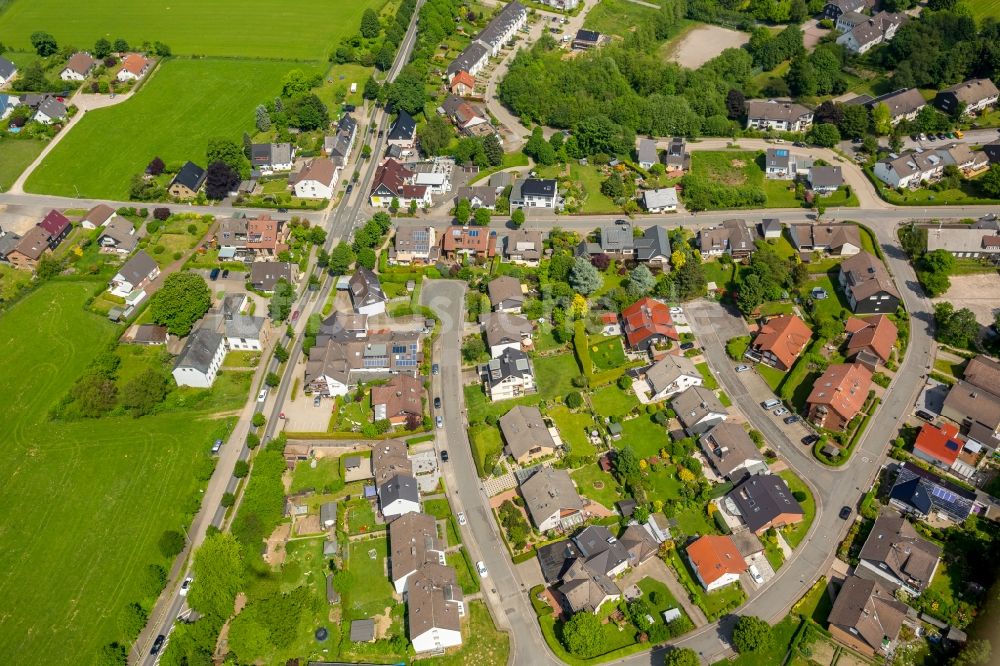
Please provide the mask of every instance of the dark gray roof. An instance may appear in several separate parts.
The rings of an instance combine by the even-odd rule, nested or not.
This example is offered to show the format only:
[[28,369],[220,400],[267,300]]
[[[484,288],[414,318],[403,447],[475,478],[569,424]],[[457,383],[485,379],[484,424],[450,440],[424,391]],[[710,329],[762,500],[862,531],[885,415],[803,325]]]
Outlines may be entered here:
[[7,79],[11,77],[17,70],[16,65],[12,62],[0,56],[0,78]]
[[579,553],[571,540],[562,540],[536,548],[536,552],[544,579],[551,584],[561,580],[575,559],[579,557]]
[[419,503],[419,489],[415,478],[408,474],[397,474],[384,483],[379,489],[379,496],[382,506],[387,506],[398,499],[407,500],[415,503]]
[[377,275],[369,269],[359,265],[349,281],[349,289],[355,309],[368,305],[388,301],[387,297],[382,289]]
[[188,367],[193,368],[203,373],[207,373],[218,349],[222,344],[223,338],[221,334],[208,328],[199,328],[190,335],[175,363],[174,368]]
[[284,279],[290,283],[292,280],[292,273],[291,264],[287,262],[255,262],[251,265],[250,278],[251,284],[263,291],[272,291],[275,285],[279,279]]
[[604,525],[593,525],[586,528],[576,535],[573,540],[583,557],[587,567],[592,571],[607,575],[614,569],[629,559],[628,552],[621,542],[617,540]]
[[133,286],[146,279],[151,272],[158,268],[156,262],[143,250],[139,250],[119,269],[118,273]]
[[885,103],[890,112],[891,117],[896,117],[908,114],[917,111],[926,105],[926,101],[916,88],[911,88],[907,89],[900,89],[876,98],[866,104],[871,108],[880,103]]
[[373,620],[370,619],[352,620],[350,627],[350,640],[353,642],[368,642],[374,640],[375,634],[375,625]]
[[478,41],[473,41],[450,63],[447,69],[447,74],[455,74],[460,71],[468,71],[473,65],[481,60],[488,54],[488,50],[483,44]]
[[631,224],[621,220],[614,224],[603,227],[600,234],[600,243],[602,251],[614,253],[618,253],[634,249],[634,241],[632,228]]
[[60,119],[66,117],[67,113],[66,106],[53,97],[48,97],[39,105],[37,111],[53,119]]
[[576,33],[575,40],[595,44],[599,42],[601,37],[601,33],[594,31],[583,29],[579,29]]
[[766,167],[771,168],[781,168],[788,169],[791,163],[792,156],[789,150],[784,148],[768,148],[766,152]]
[[0,259],[5,259],[8,254],[17,246],[21,238],[18,234],[0,229]]
[[901,580],[921,591],[929,584],[942,551],[941,547],[928,541],[920,536],[909,522],[899,515],[884,514],[877,519],[859,555],[859,559],[869,561],[876,565],[885,564],[884,570]]
[[232,338],[254,339],[258,338],[265,322],[265,318],[238,314],[225,322],[225,333],[227,337]]
[[206,171],[199,166],[188,160],[175,176],[170,185],[176,184],[180,184],[195,192],[200,189],[206,177]]
[[667,258],[671,256],[671,245],[666,230],[660,226],[652,226],[645,230],[642,237],[634,239],[635,254],[637,261],[648,261],[655,257],[661,256]]
[[968,491],[942,477],[905,461],[900,467],[896,480],[890,492],[891,499],[922,515],[926,515],[933,511],[937,511],[948,516],[957,522],[965,520],[970,514],[976,498],[975,493]]
[[478,40],[495,47],[501,43],[501,39],[508,30],[512,23],[516,23],[519,18],[526,13],[526,8],[515,0],[502,7],[503,8],[489,23],[478,36]]
[[804,514],[803,510],[782,478],[776,475],[770,475],[750,476],[726,496],[734,502],[748,528],[756,533],[766,526],[782,514]]
[[658,161],[656,143],[653,139],[640,139],[638,144],[637,155],[639,162],[644,162],[655,163]]
[[521,182],[521,193],[522,197],[530,196],[551,198],[557,193],[557,181],[554,179],[548,179],[528,178]]
[[408,140],[413,138],[415,131],[416,123],[412,116],[404,110],[400,110],[397,117],[389,131],[388,140]]
[[840,187],[844,182],[841,167],[837,166],[815,166],[811,168],[809,178],[811,185],[816,188]]
[[533,376],[533,370],[528,356],[523,351],[506,348],[499,357],[491,360],[482,367],[482,373],[486,378],[490,386],[494,386],[511,377],[524,377]]

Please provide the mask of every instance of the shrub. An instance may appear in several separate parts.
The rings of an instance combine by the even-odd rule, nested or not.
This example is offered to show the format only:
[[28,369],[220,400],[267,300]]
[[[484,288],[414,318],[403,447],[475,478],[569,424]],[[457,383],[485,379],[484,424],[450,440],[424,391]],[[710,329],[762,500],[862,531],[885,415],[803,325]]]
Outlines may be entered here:
[[255,427],[260,427],[264,425],[267,420],[263,414],[258,412],[253,415],[252,420],[252,425]]
[[[169,208],[163,207],[156,207],[153,212],[153,216],[156,220],[163,221],[167,220],[170,216],[171,213]],[[150,224],[146,226],[149,228]]]
[[619,389],[625,390],[629,389],[632,385],[633,381],[632,377],[624,373],[617,381],[617,385]]
[[260,440],[259,436],[252,432],[247,434],[246,440],[246,444],[249,449],[254,449],[260,444]]
[[583,399],[580,393],[575,391],[567,394],[565,401],[567,406],[572,409],[576,409],[582,406],[583,402]]
[[235,497],[233,493],[227,492],[223,495],[220,503],[223,507],[228,508],[232,506],[235,502]]
[[233,476],[237,478],[243,478],[247,476],[249,472],[249,465],[247,461],[243,460],[238,460],[234,467]]
[[808,495],[803,491],[797,490],[792,493],[795,500],[800,503],[806,501]]

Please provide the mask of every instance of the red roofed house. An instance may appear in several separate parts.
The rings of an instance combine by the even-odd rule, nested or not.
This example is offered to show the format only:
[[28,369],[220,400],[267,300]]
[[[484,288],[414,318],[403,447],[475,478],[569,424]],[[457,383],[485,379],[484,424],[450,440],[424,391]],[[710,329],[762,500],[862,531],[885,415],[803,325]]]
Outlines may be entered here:
[[431,203],[430,189],[424,185],[413,185],[408,183],[413,174],[401,164],[390,158],[377,168],[370,196],[371,205],[375,207],[389,208],[395,198],[400,208],[407,208],[414,199],[420,207]]
[[246,248],[253,251],[262,256],[274,256],[288,248],[287,244],[288,230],[283,221],[272,219],[267,213],[257,218],[247,220],[247,233]]
[[809,419],[818,426],[832,431],[843,431],[851,419],[861,412],[872,384],[872,371],[863,364],[832,364],[815,383],[807,401]]
[[800,318],[794,315],[783,315],[770,318],[761,328],[752,345],[753,350],[760,354],[765,363],[783,371],[788,371],[811,338],[811,330]]
[[395,426],[406,424],[411,417],[417,424],[421,422],[423,411],[423,398],[425,393],[422,378],[404,374],[396,374],[391,377],[387,384],[373,387],[371,391],[371,401],[375,420],[387,419]]
[[687,557],[693,568],[699,581],[707,591],[712,591],[733,583],[738,583],[740,575],[749,568],[729,536],[705,535],[690,544],[686,550]]
[[456,73],[450,84],[450,92],[460,96],[465,96],[473,93],[475,85],[475,78],[468,72],[463,70]]
[[978,468],[981,450],[966,450],[967,444],[959,438],[959,429],[951,423],[944,423],[939,427],[926,423],[921,428],[915,441],[913,451],[915,456],[944,470],[950,471],[966,478],[972,477]]
[[484,258],[493,257],[495,253],[496,237],[495,233],[486,228],[464,226],[462,227],[451,227],[441,233],[442,241],[442,252],[446,257],[454,258],[458,255],[466,254],[471,256]]
[[845,328],[850,337],[847,343],[847,356],[857,363],[862,363],[874,371],[877,367],[879,362],[884,363],[890,359],[893,347],[898,335],[897,326],[884,314],[866,318],[851,317],[846,321]]
[[50,237],[48,242],[49,248],[54,250],[69,233],[72,227],[68,218],[58,211],[53,208],[38,225],[48,233]]
[[142,55],[135,53],[131,53],[122,58],[122,67],[119,71],[116,78],[119,82],[134,81],[140,79],[147,73],[152,62]]
[[674,326],[668,307],[664,304],[646,296],[622,311],[623,330],[630,348],[647,351],[651,345],[667,339],[674,340],[679,340],[679,336]]

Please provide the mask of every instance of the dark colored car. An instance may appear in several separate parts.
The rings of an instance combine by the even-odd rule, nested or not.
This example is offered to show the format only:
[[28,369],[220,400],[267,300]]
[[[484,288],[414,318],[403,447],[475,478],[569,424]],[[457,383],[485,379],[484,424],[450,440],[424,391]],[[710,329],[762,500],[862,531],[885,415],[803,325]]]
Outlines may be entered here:
[[917,410],[915,413],[918,417],[929,422],[934,420],[934,415],[924,410]]
[[681,343],[680,348],[682,350],[686,350],[694,348],[694,343],[691,342]]
[[286,208],[278,208],[277,211],[279,213],[288,213],[288,209]]
[[347,193],[351,193],[353,190],[354,185],[353,183],[349,183],[347,186],[346,191]]
[[816,435],[807,435],[802,439],[802,443],[806,445],[811,445],[818,441],[819,437]]
[[449,458],[449,455],[447,450],[442,450],[440,453],[441,460],[444,462],[448,462]]
[[291,320],[292,322],[296,322],[300,315],[300,311],[299,310],[295,310],[292,315]]
[[230,273],[229,269],[223,269],[221,276],[223,279],[228,278]]
[[801,417],[793,414],[785,418],[784,421],[785,424],[793,424],[800,421]]
[[153,643],[150,653],[151,655],[155,655],[159,653],[162,648],[164,643],[166,639],[166,635],[161,634],[156,637]]
[[217,280],[221,272],[219,268],[213,268],[210,273],[210,279],[214,281]]
[[851,507],[847,506],[843,506],[839,512],[839,517],[843,520],[847,520],[851,516],[852,512]]
[[432,365],[432,375],[438,375],[440,372],[439,364],[436,363]]
[[352,113],[356,110],[356,106],[352,104],[345,104],[344,107],[344,111],[348,113]]
[[437,410],[441,408],[441,401],[440,397],[435,397],[434,402],[434,406]]

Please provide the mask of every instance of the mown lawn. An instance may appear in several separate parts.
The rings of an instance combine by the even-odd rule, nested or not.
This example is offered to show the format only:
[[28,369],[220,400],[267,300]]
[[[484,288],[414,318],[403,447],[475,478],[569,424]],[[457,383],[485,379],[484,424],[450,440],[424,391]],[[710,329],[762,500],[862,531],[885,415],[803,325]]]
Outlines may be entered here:
[[760,651],[740,654],[729,660],[724,660],[714,663],[713,666],[773,666],[784,663],[788,651],[793,637],[800,624],[800,620],[796,616],[788,615],[780,622],[773,626],[772,641],[769,647]]
[[47,142],[39,140],[22,140],[9,139],[0,141],[0,191],[7,191],[29,164],[40,154]]
[[510,648],[508,635],[496,628],[488,610],[482,601],[472,601],[467,604],[467,615],[462,625],[463,643],[462,648],[452,654],[421,660],[421,664],[429,666],[484,666],[490,664],[507,664]]
[[570,455],[596,455],[596,449],[589,439],[588,433],[597,427],[589,413],[583,412],[571,412],[567,407],[560,405],[549,410],[548,415],[554,422],[563,442],[567,447]]
[[292,494],[312,489],[318,492],[331,492],[336,489],[344,487],[340,472],[340,459],[336,457],[326,457],[315,460],[316,466],[312,466],[311,461],[302,461],[297,463],[294,471],[290,490]]
[[[346,564],[353,583],[343,596],[343,606],[355,617],[369,616],[382,613],[385,609],[394,605],[393,588],[386,575],[387,539],[381,538],[351,542],[349,549],[349,558]],[[375,558],[370,557],[370,550],[374,550]]]
[[608,417],[615,416],[620,417],[631,412],[640,403],[631,389],[623,390],[612,384],[596,391],[590,397],[594,409],[599,415]]
[[608,370],[614,368],[620,367],[626,363],[626,359],[622,345],[622,339],[619,335],[606,338],[590,340],[591,348],[591,358],[595,366],[600,370]]
[[492,472],[492,468],[486,469],[486,462],[490,457],[501,453],[503,449],[503,443],[499,430],[495,427],[486,424],[472,427],[469,432],[470,442],[475,463],[480,477],[484,478]]
[[707,361],[694,365],[703,377],[703,386],[708,389],[713,390],[717,389],[719,386],[717,381],[708,366]]
[[631,446],[639,458],[644,458],[656,454],[669,443],[670,439],[666,429],[652,421],[649,415],[644,414],[623,422],[623,435],[617,446],[621,447],[627,444]]
[[609,509],[614,509],[614,504],[622,498],[620,486],[611,474],[603,471],[597,463],[591,463],[570,473],[581,494]]
[[[310,74],[318,70],[313,66],[288,62],[233,60],[169,60],[158,67],[140,93],[121,104],[89,112],[52,151],[27,180],[25,188],[28,192],[127,200],[130,180],[134,174],[140,174],[153,157],[158,156],[169,166],[191,160],[204,167],[207,141],[216,137],[228,137],[238,141],[244,132],[252,130],[255,106],[275,97],[281,90],[282,79],[290,70],[298,68]],[[4,33],[2,19],[11,15],[9,9],[0,19],[0,34]],[[246,7],[241,7],[235,14],[249,17]],[[279,44],[270,29],[268,43]],[[294,42],[308,43],[298,37]],[[194,12],[200,18],[203,11]]]
[[59,627],[59,648],[83,661],[94,661],[105,643],[132,639],[124,636],[118,622],[126,605],[144,600],[143,581],[148,564],[168,566],[156,543],[165,529],[180,530],[190,521],[190,511],[197,507],[199,483],[194,471],[206,464],[212,439],[225,436],[229,421],[210,419],[204,403],[137,419],[128,416],[72,421],[50,421],[48,415],[102,347],[115,338],[115,328],[105,319],[83,309],[84,302],[100,285],[96,283],[55,281],[44,285],[0,317],[0,334],[6,358],[0,370],[0,407],[5,419],[5,481],[0,487],[0,503],[9,521],[16,517],[17,528],[4,530],[0,536],[0,567],[5,573],[0,585],[8,611],[0,627],[0,655],[17,655],[17,661],[38,662],[51,658],[53,627]]
[[764,191],[767,197],[767,208],[801,208],[803,205],[803,201],[795,197],[795,187],[793,181],[770,179],[764,180]]
[[[59,44],[71,43],[83,48],[102,36],[111,39],[123,37],[132,44],[158,40],[168,44],[174,53],[186,55],[278,57],[293,59],[325,60],[329,52],[340,38],[357,32],[363,11],[369,7],[379,10],[387,0],[350,0],[334,3],[317,3],[311,0],[288,0],[279,4],[262,0],[199,2],[195,0],[173,0],[168,3],[141,3],[124,7],[110,0],[95,0],[87,3],[69,4],[55,0],[12,0],[0,16],[0,33],[9,47],[24,50],[30,49],[30,34],[42,28],[54,35]],[[267,33],[268,39],[254,39],[263,32]]]
[[794,549],[805,537],[815,517],[815,502],[811,492],[804,482],[790,470],[785,470],[778,473],[788,485],[790,490],[794,493],[798,491],[804,492],[807,496],[805,500],[800,502],[804,512],[803,520],[797,524],[783,529],[783,535],[788,544]]

